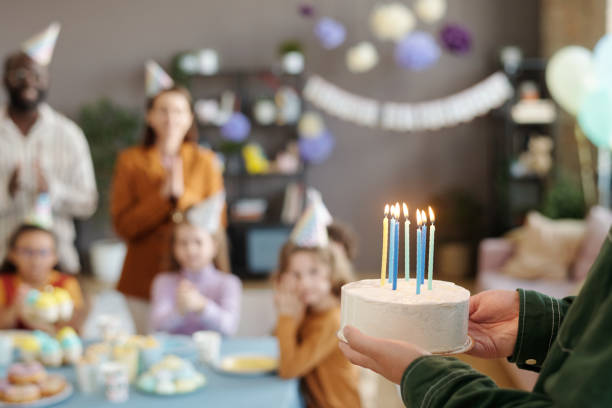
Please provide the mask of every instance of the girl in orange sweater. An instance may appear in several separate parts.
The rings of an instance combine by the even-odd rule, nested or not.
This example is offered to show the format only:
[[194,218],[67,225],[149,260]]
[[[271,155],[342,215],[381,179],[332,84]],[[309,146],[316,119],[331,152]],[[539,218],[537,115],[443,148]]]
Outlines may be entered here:
[[[298,222],[290,240],[284,246],[280,255],[275,300],[279,317],[276,330],[280,351],[279,375],[284,378],[301,377],[305,399],[308,407],[360,407],[360,401],[357,389],[357,373],[339,349],[336,334],[340,327],[340,305],[339,298],[341,286],[351,280],[351,269],[348,261],[341,251],[329,245],[325,228],[319,229],[320,238],[313,241],[304,235],[311,235],[313,229],[307,227],[308,222]],[[307,225],[303,234],[300,230],[303,225]],[[308,217],[308,209],[303,217]]]

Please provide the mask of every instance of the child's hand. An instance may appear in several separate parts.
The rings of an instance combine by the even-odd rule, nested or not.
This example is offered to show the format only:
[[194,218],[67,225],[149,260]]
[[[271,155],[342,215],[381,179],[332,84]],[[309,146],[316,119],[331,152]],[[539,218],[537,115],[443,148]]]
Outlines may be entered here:
[[181,314],[192,312],[202,312],[206,307],[208,300],[205,296],[202,295],[192,283],[186,280],[182,280],[177,288],[177,292],[176,296],[177,300],[177,306]]
[[286,274],[280,278],[275,287],[275,302],[279,315],[291,317],[300,322],[304,315],[306,307],[297,294],[295,278],[288,274]]

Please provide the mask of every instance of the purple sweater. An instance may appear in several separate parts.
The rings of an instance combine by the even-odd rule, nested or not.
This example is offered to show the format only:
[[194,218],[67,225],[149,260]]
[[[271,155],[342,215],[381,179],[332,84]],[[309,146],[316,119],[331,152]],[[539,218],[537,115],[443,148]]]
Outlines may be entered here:
[[[155,331],[163,331],[176,334],[191,334],[199,330],[212,330],[217,331],[224,335],[231,335],[236,332],[239,321],[242,289],[241,282],[236,276],[218,271],[211,265],[199,271],[192,272],[184,270],[178,273],[164,273],[157,276],[153,282],[152,297],[151,328]],[[178,312],[176,305],[176,289],[182,279],[186,279],[195,285],[201,294],[207,298],[208,302],[202,313],[188,313],[183,315]]]

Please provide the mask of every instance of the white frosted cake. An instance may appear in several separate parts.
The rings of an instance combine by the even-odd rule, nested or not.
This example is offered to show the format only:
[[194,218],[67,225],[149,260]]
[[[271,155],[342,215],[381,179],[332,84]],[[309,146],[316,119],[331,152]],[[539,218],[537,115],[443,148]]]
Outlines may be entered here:
[[388,282],[381,288],[380,279],[369,279],[350,283],[343,286],[341,290],[341,327],[339,335],[343,340],[342,331],[345,325],[352,325],[370,336],[406,341],[419,346],[433,353],[451,353],[466,349],[470,343],[467,333],[468,329],[469,303],[470,291],[450,282],[433,280],[432,290],[428,290],[426,281],[421,287],[421,294],[416,295],[416,278],[408,281],[398,279],[396,291],[392,290]]

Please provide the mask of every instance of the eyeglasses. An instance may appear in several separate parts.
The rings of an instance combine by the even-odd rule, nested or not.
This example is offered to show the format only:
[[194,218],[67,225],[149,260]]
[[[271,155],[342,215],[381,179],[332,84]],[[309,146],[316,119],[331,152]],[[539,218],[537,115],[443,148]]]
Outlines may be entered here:
[[52,249],[37,249],[21,247],[21,248],[17,247],[19,248],[15,248],[15,250],[19,255],[34,258],[34,257],[45,258],[50,256],[54,253]]
[[18,85],[25,82],[26,78],[30,77],[33,82],[40,83],[44,76],[43,72],[37,70],[24,68],[17,68],[7,72],[7,78],[9,82],[13,85]]

